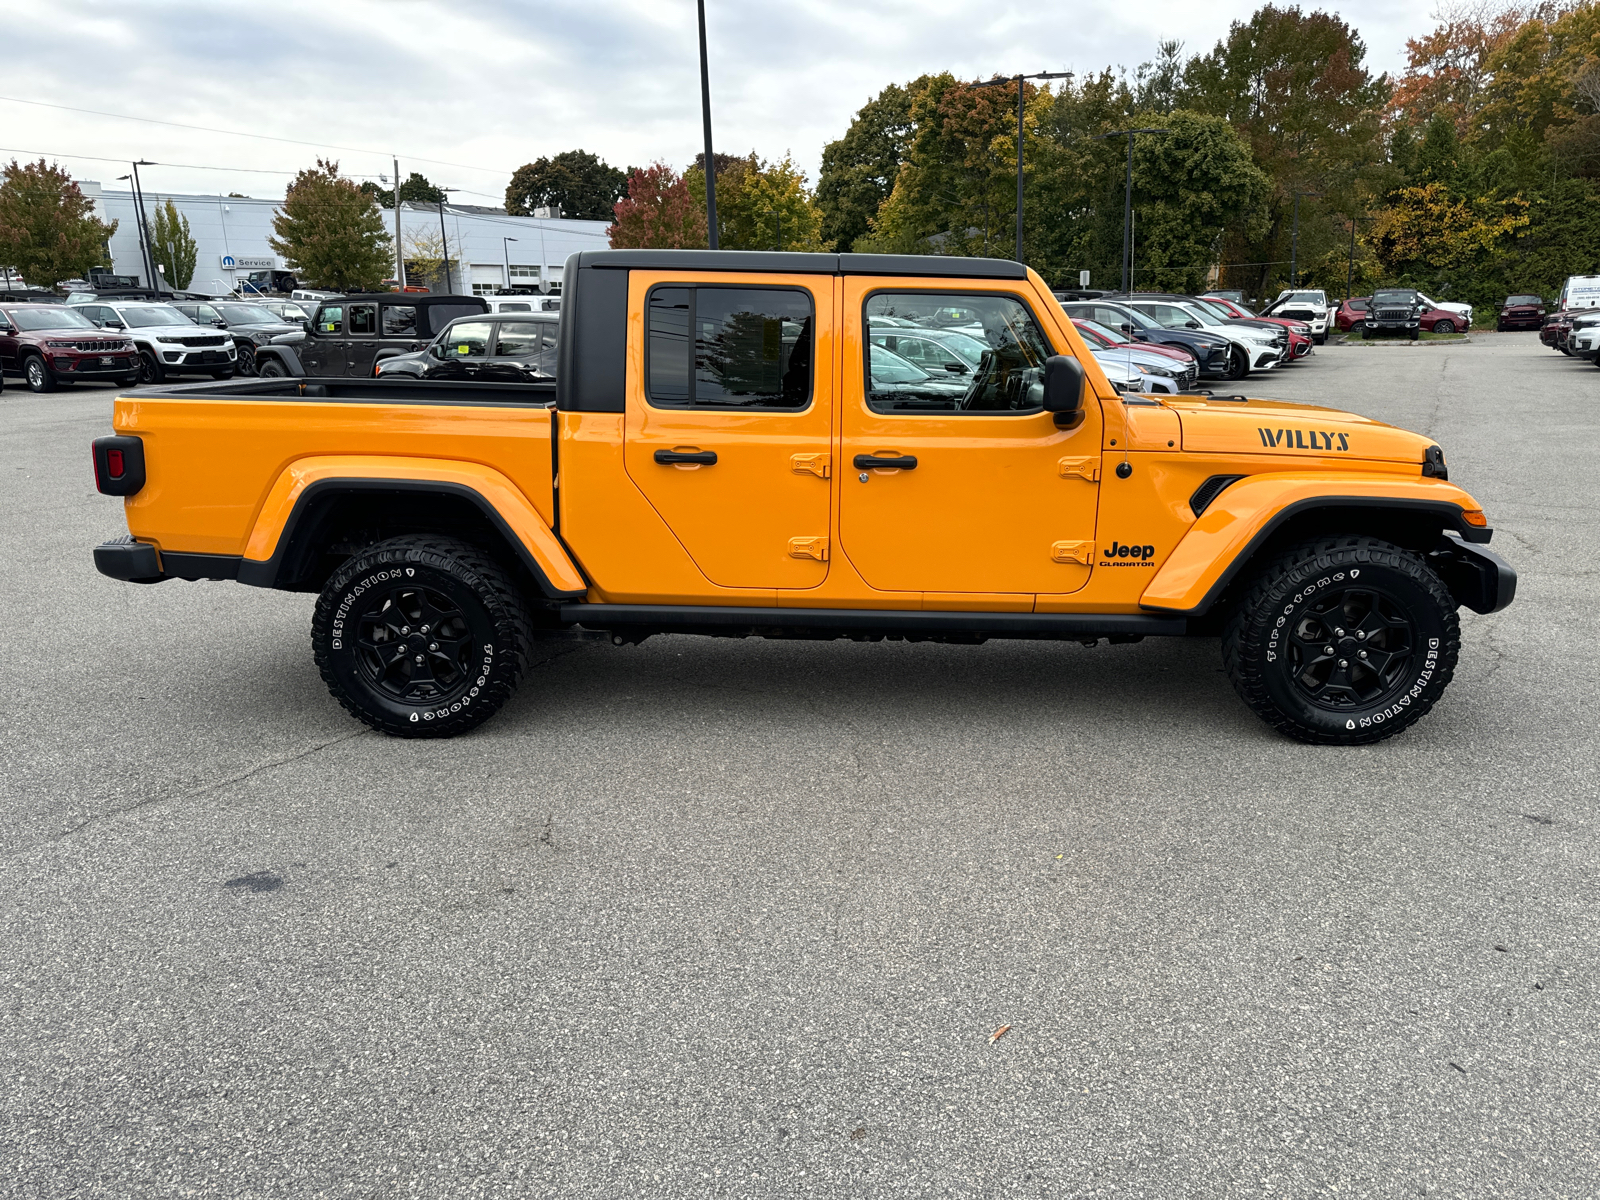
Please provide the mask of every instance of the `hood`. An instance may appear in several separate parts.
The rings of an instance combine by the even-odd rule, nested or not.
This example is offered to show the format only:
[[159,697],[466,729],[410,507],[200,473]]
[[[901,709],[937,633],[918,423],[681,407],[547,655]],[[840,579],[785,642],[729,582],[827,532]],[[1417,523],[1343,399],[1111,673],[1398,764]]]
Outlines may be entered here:
[[1349,412],[1310,405],[1272,400],[1227,401],[1200,397],[1182,397],[1163,401],[1180,415],[1183,451],[1191,453],[1267,454],[1291,458],[1344,458],[1417,464],[1419,471],[1427,448],[1435,444],[1433,439]]

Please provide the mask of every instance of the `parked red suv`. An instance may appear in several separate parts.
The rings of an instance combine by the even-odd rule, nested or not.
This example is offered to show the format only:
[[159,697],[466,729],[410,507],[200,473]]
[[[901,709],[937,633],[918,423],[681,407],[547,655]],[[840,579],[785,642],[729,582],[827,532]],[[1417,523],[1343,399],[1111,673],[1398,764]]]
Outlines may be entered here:
[[1539,329],[1544,322],[1546,311],[1542,297],[1531,294],[1508,295],[1497,318],[1497,330],[1504,331],[1515,329]]
[[131,385],[137,382],[138,358],[132,341],[124,335],[104,332],[77,310],[59,304],[18,304],[0,306],[0,370],[22,375],[33,392],[48,392],[81,379],[115,382]]

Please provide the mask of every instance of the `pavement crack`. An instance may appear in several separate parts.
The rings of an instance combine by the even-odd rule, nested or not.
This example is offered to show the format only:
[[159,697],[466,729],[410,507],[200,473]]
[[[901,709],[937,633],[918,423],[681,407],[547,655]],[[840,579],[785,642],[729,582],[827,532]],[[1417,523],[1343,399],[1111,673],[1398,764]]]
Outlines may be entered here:
[[221,780],[182,792],[156,795],[87,818],[66,828],[47,840],[53,842],[60,842],[86,829],[161,803],[194,799],[247,780],[257,775],[301,760],[332,746],[366,735],[370,732],[363,728],[260,763]]

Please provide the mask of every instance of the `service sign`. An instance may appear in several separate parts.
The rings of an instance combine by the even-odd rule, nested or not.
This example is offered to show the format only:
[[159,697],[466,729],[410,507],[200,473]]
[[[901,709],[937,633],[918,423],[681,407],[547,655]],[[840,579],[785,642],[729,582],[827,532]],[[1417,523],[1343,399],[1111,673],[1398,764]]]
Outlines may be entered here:
[[226,270],[241,270],[274,269],[277,265],[274,257],[258,257],[221,255],[221,267]]

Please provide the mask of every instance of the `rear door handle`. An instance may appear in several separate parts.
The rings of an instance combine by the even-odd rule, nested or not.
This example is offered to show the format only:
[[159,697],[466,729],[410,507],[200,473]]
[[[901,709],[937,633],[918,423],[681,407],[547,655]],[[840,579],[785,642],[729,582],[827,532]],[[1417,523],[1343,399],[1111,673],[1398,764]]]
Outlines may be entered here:
[[655,463],[664,465],[681,464],[690,464],[713,465],[717,463],[718,457],[714,451],[680,452],[665,450],[656,450],[653,455]]
[[915,456],[881,456],[862,454],[854,457],[853,462],[856,469],[861,470],[877,468],[888,468],[906,470],[915,469],[919,463]]

